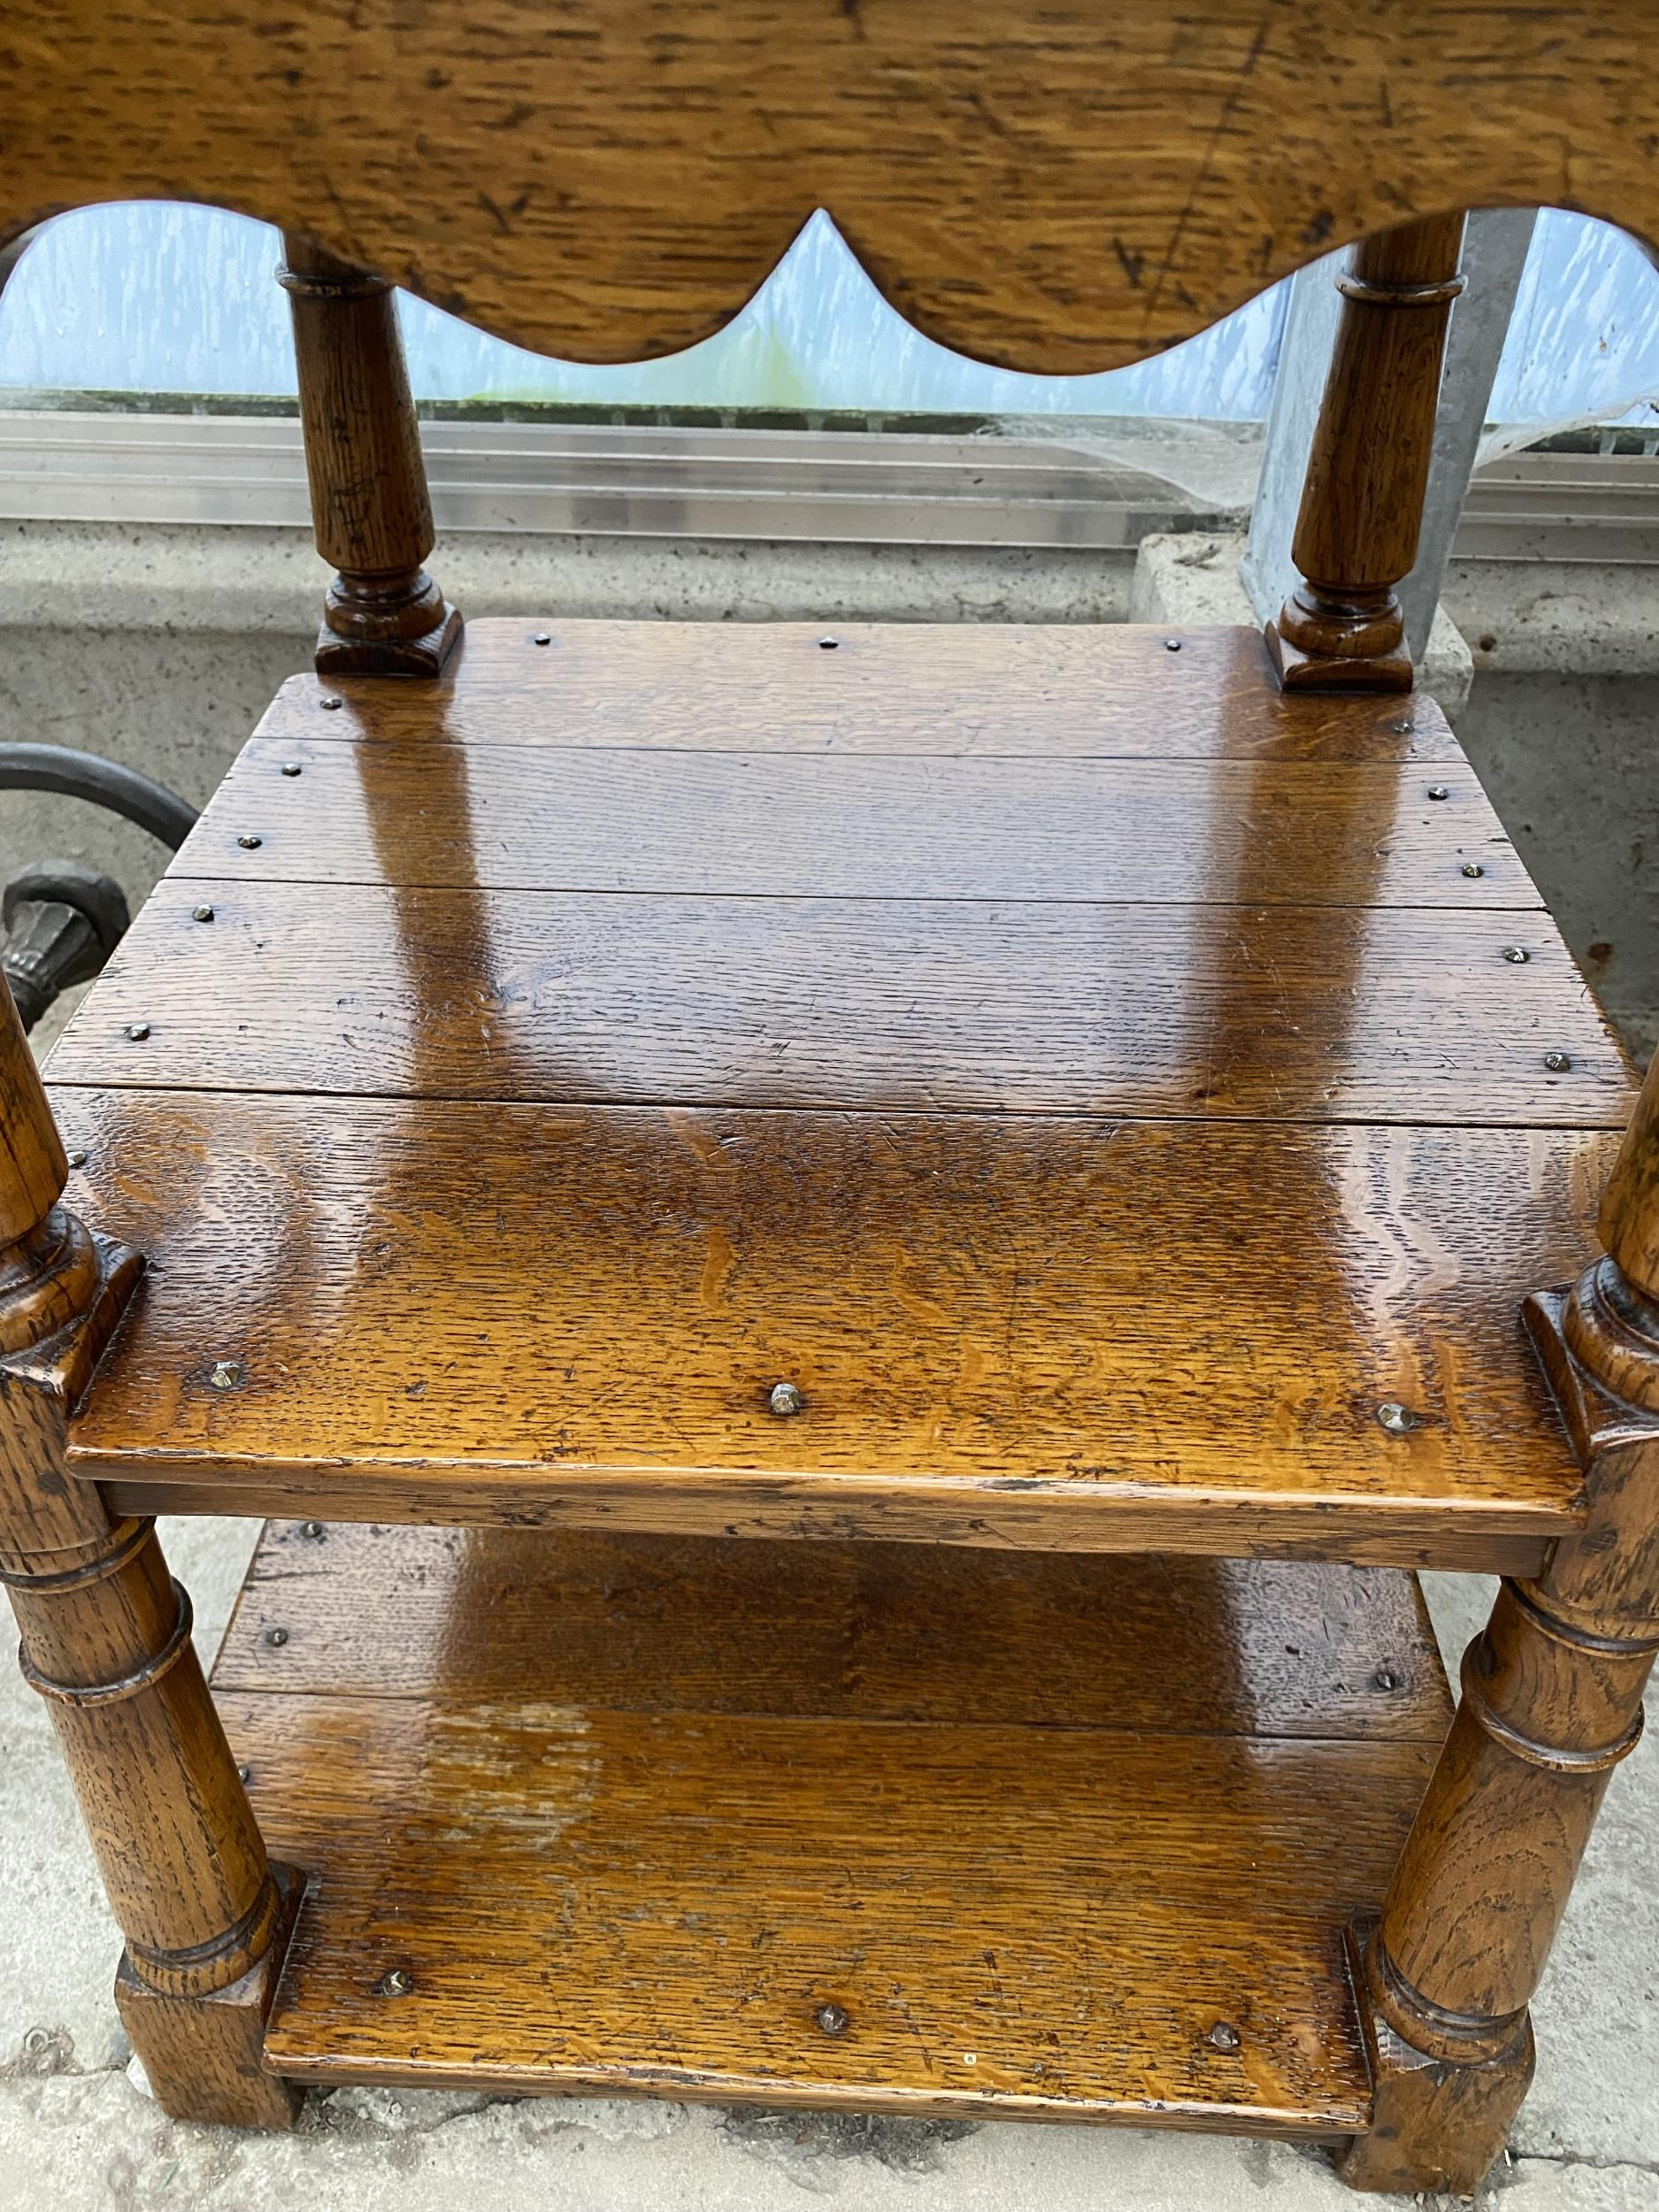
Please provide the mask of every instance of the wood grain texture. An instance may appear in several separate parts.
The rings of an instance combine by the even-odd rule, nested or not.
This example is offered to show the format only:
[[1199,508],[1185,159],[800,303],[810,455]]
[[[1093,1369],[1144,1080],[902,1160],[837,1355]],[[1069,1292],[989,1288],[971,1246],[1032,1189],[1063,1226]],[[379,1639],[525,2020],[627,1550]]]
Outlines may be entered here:
[[1348,2152],[1341,2170],[1359,2188],[1475,2192],[1498,2153],[1531,2079],[1534,2052],[1527,2008],[1543,1973],[1606,1788],[1642,1732],[1642,1694],[1659,1650],[1659,1313],[1605,1260],[1571,1289],[1528,1300],[1526,1319],[1586,1477],[1586,1526],[1555,1548],[1535,1578],[1502,1584],[1487,1624],[1463,1656],[1460,1707],[1390,1884],[1379,1924],[1364,1945],[1363,1985],[1377,2088],[1376,2130]]
[[337,572],[327,591],[316,659],[318,672],[436,676],[458,639],[461,621],[422,565],[435,542],[424,464],[392,291],[387,281],[341,262],[302,235],[287,234],[280,278],[290,303],[313,527],[319,553]]
[[1599,1233],[1611,1259],[1646,1304],[1659,1309],[1659,1056],[1657,1053],[1647,1071],[1640,1097],[1603,1198],[1599,1221]]
[[[524,1693],[586,1709],[1090,1727],[1165,1733],[1442,1742],[1452,1715],[1442,1669],[1415,1578],[1376,1570],[1182,1557],[1018,1553],[897,1544],[798,1543],[512,1529],[415,1529],[306,1521],[273,1522],[265,1531],[213,1671],[215,1690],[507,1702]],[[400,1662],[388,1680],[387,1622],[395,1617]]]
[[[838,899],[606,896],[223,883],[167,878],[53,1055],[55,1083],[441,1098],[1137,1116],[1623,1127],[1633,1091],[1625,1060],[1544,915]],[[1524,965],[1504,957],[1518,936],[1531,950]],[[1545,1065],[1551,1050],[1569,1054],[1565,1073]]]
[[[1340,1921],[1383,1882],[1432,1754],[1423,1744],[1274,1743],[1054,1730],[585,1712],[519,1699],[462,1708],[399,1700],[235,1694],[223,1708],[276,1846],[318,1866],[265,2039],[266,2062],[294,2078],[673,2097],[988,2117],[1066,2118],[1329,2136],[1367,2124],[1371,2094],[1340,1941]],[[408,1997],[382,1997],[376,1985],[399,1969],[413,1977]],[[1207,2039],[1219,2022],[1237,2026],[1241,2048],[1219,2051]],[[846,2031],[826,2035],[816,2017],[826,2004],[848,2013]]]
[[[268,2062],[299,2078],[651,2093],[878,2109],[1334,2133],[1366,2124],[1370,2093],[1340,1942],[1343,1919],[1379,1895],[1444,1718],[1431,1638],[1408,1579],[1356,1572],[910,1553],[891,1547],[631,1544],[607,1540],[288,1528],[266,1532],[214,1686],[272,1835],[316,1869],[265,2043]],[[1392,1696],[1365,1684],[1398,1664],[1416,1678]],[[266,1615],[289,1639],[275,1651],[250,1641]],[[401,1969],[413,1988],[388,1996],[379,1985]],[[817,2024],[826,2004],[846,2013],[837,2033]],[[1133,1724],[1164,1705],[1161,1733]]]
[[[1514,1321],[1518,1286],[1575,1272],[1611,1141],[1578,1133],[1283,1127],[505,1106],[66,1090],[56,1094],[72,1141],[88,1151],[88,1202],[150,1253],[153,1278],[75,1425],[76,1471],[109,1479],[219,1483],[229,1510],[241,1484],[316,1482],[361,1494],[364,1519],[443,1501],[463,1519],[520,1512],[630,1526],[897,1537],[1096,1549],[1281,1550],[1417,1562],[1444,1540],[1563,1533],[1577,1514],[1577,1471]],[[1421,1426],[1391,1438],[1374,1417],[1388,1398],[1417,1409]],[[805,1414],[780,1420],[767,1397],[781,1378],[805,1393]],[[236,1387],[210,1386],[218,1360],[240,1363]]]
[[827,208],[887,298],[928,335],[975,357],[1034,371],[1098,371],[1187,338],[1319,250],[1418,213],[1492,204],[1566,204],[1651,234],[1659,95],[1645,58],[1659,28],[1652,0],[1584,0],[1516,16],[1463,0],[1329,10],[1310,0],[1210,0],[1201,19],[1150,1],[1107,12],[1084,0],[1015,0],[967,15],[949,0],[572,0],[554,16],[486,4],[457,38],[453,16],[382,0],[256,19],[188,0],[138,0],[122,11],[18,0],[4,29],[10,103],[0,179],[0,237],[67,207],[131,198],[202,199],[297,229],[515,342],[565,357],[617,360],[666,352],[713,334],[745,303],[816,208]]
[[9,987],[0,976],[0,1250],[15,1244],[40,1226],[57,1202],[68,1177],[65,1158]]
[[1377,692],[1409,692],[1414,680],[1395,588],[1415,563],[1435,431],[1447,330],[1458,290],[1464,219],[1461,211],[1406,224],[1360,243],[1336,284],[1342,298],[1333,352],[1310,453],[1292,555],[1301,580],[1266,637],[1286,687],[1355,687]]
[[1286,696],[1275,681],[1259,632],[1248,626],[1207,626],[1177,631],[1142,625],[849,624],[547,621],[473,620],[439,684],[417,687],[296,677],[282,687],[258,728],[273,740],[369,738],[464,743],[710,750],[1252,760],[1461,761],[1461,751],[1432,700]]
[[[112,1513],[91,1486],[69,1483],[65,1464],[66,1420],[137,1277],[134,1255],[88,1238],[95,1263],[91,1285],[77,1314],[38,1346],[27,1330],[0,1329],[0,1341],[23,1344],[0,1363],[0,1571],[19,1624],[22,1672],[48,1704],[112,1914],[127,1942],[121,1982],[134,2008],[127,2024],[160,2102],[176,2116],[282,2126],[292,2119],[293,2099],[251,2061],[273,1980],[270,1955],[281,1916],[265,1853],[191,1642],[188,1601],[166,1571],[151,1522]],[[12,1249],[0,1296],[19,1286],[27,1304],[29,1274]],[[200,2009],[234,1986],[242,2001]]]
[[205,878],[698,894],[1179,902],[1534,910],[1539,896],[1471,771],[1460,762],[1415,765],[849,756],[488,746],[464,754],[423,742],[346,745],[256,738],[243,749],[173,865],[174,873]]

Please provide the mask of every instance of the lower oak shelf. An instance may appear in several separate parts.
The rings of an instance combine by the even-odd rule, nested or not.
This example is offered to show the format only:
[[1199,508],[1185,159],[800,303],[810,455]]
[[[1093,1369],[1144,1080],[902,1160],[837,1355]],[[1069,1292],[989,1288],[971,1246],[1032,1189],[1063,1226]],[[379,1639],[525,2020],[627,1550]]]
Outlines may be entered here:
[[1346,1923],[1377,1906],[1449,1717],[1449,1699],[1414,1578],[1382,1570],[1157,1558],[305,1525],[267,1529],[215,1675],[215,1690],[273,1852],[311,1879],[266,2037],[266,2064],[298,2079],[695,2098],[904,2113],[1087,2120],[1331,2137],[1369,2126],[1371,2086],[1343,1948]]

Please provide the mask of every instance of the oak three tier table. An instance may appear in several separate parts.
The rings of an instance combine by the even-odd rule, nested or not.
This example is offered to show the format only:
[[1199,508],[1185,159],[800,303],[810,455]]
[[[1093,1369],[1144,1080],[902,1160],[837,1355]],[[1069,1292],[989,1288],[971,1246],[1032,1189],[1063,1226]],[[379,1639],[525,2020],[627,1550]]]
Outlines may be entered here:
[[[1642,1094],[1436,706],[1413,692],[1394,588],[1412,563],[1465,208],[1563,201],[1652,234],[1659,173],[1651,0],[1539,8],[1089,5],[1083,0],[571,0],[557,9],[305,4],[283,13],[17,0],[0,150],[0,237],[68,206],[136,196],[200,197],[282,224],[319,546],[334,569],[312,672],[286,684],[38,1080],[8,1004],[0,1054],[0,1563],[127,1940],[115,1994],[159,2098],[177,2116],[280,2127],[306,2083],[458,2084],[1230,2130],[1328,2139],[1356,2188],[1471,2189],[1500,2148],[1532,2067],[1527,2010],[1604,1787],[1633,1740],[1659,1629],[1659,1087]],[[592,360],[674,349],[716,330],[822,204],[900,311],[948,345],[1025,370],[1098,370],[1189,335],[1317,250],[1354,243],[1295,550],[1304,581],[1265,637],[1242,630],[462,621],[443,596],[389,286],[399,282],[520,343]],[[209,1691],[151,1525],[157,1511],[271,1516]],[[1412,1575],[1425,1564],[1506,1578],[1452,1706]]]

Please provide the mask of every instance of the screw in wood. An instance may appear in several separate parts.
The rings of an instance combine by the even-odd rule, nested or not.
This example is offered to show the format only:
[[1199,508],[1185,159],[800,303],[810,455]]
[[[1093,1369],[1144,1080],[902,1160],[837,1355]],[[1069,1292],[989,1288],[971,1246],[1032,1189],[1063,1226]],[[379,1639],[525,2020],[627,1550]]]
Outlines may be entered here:
[[531,641],[537,647],[549,647],[552,641],[550,634],[545,633],[534,634]]
[[280,772],[283,776],[290,779],[298,778],[303,772],[303,764],[298,762],[283,763]]
[[1164,649],[1170,652],[1178,652],[1182,649],[1182,641],[1177,638],[1171,637],[1164,640]]
[[819,638],[818,641],[820,649],[829,651],[839,649],[841,641],[837,636],[826,635]]
[[1241,2047],[1241,2036],[1238,2028],[1230,2022],[1219,2021],[1209,2030],[1206,2039],[1217,2050],[1229,2053],[1237,2052]]
[[125,1033],[129,1040],[134,1041],[142,1041],[148,1039],[150,1033],[150,1027],[148,1023],[140,1021],[128,1025]]
[[1545,1055],[1544,1063],[1547,1069],[1553,1073],[1563,1073],[1571,1071],[1573,1064],[1569,1054],[1559,1050],[1552,1050]]
[[318,1541],[323,1539],[325,1532],[324,1525],[319,1520],[308,1520],[301,1525],[301,1535],[311,1541]]
[[289,1632],[281,1626],[273,1626],[265,1632],[264,1640],[268,1647],[274,1648],[280,1648],[286,1645],[289,1640]]
[[773,1386],[769,1395],[770,1410],[780,1417],[791,1417],[803,1410],[804,1398],[797,1386],[789,1381],[781,1381]]
[[1484,873],[1483,866],[1479,864],[1472,862],[1463,863],[1461,873],[1466,878],[1473,879],[1482,877]]
[[246,1764],[239,1764],[236,1770],[239,1780],[245,1785],[251,1780],[251,1768]]
[[325,695],[319,703],[324,710],[337,710],[342,708],[344,703],[343,698],[338,695]]
[[83,1168],[88,1164],[88,1156],[86,1150],[71,1150],[65,1155],[67,1165],[73,1170]]
[[261,847],[263,841],[259,835],[252,833],[243,833],[238,837],[238,844],[242,849],[251,850]]
[[192,919],[198,923],[210,923],[215,918],[215,911],[211,904],[203,903],[194,907],[192,913]]
[[1376,1418],[1379,1425],[1391,1435],[1401,1436],[1407,1434],[1417,1425],[1417,1417],[1402,1402],[1390,1401],[1382,1402],[1376,1409]]
[[211,1386],[222,1391],[235,1387],[242,1379],[242,1368],[238,1362],[232,1360],[219,1360],[213,1363],[208,1377]]
[[1437,784],[1428,787],[1426,794],[1428,800],[1440,802],[1448,800],[1450,795],[1448,787],[1442,784]]
[[1386,1667],[1380,1667],[1374,1672],[1372,1678],[1374,1686],[1382,1692],[1392,1693],[1400,1687],[1400,1678],[1394,1671]]
[[826,2002],[814,2012],[814,2021],[818,2029],[827,2035],[837,2036],[844,2032],[849,2023],[849,2015],[844,2008],[835,2002]]
[[1525,948],[1517,944],[1509,944],[1502,949],[1502,956],[1506,962],[1515,964],[1525,964],[1531,956]]
[[378,1993],[388,1997],[403,1997],[413,1993],[415,1986],[415,1977],[407,1969],[397,1968],[388,1970],[377,1985]]
[[1390,725],[1391,730],[1396,734],[1408,735],[1415,733],[1415,720],[1410,718],[1402,718]]

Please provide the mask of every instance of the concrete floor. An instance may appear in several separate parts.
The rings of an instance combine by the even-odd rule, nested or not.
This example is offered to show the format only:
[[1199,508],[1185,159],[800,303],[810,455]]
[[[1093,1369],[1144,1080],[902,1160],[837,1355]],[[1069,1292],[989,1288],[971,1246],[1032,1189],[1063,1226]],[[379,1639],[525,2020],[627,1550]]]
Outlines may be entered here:
[[[110,1993],[117,1945],[42,1704],[8,1668],[0,1676],[0,2202],[20,2212],[791,2212],[818,2198],[861,2212],[1333,2212],[1356,2205],[1317,2149],[1133,2131],[838,2119],[678,2106],[345,2090],[311,2098],[295,2133],[270,2138],[169,2122],[134,2082]],[[1653,2212],[1659,2200],[1659,1746],[1646,1745],[1617,1777],[1536,2012],[1540,2078],[1483,2201],[1509,2212]],[[204,1659],[217,1645],[257,1530],[252,1522],[164,1524],[166,1551],[193,1595]],[[1432,1577],[1431,1600],[1449,1659],[1485,1611],[1486,1590],[1474,1579]]]

